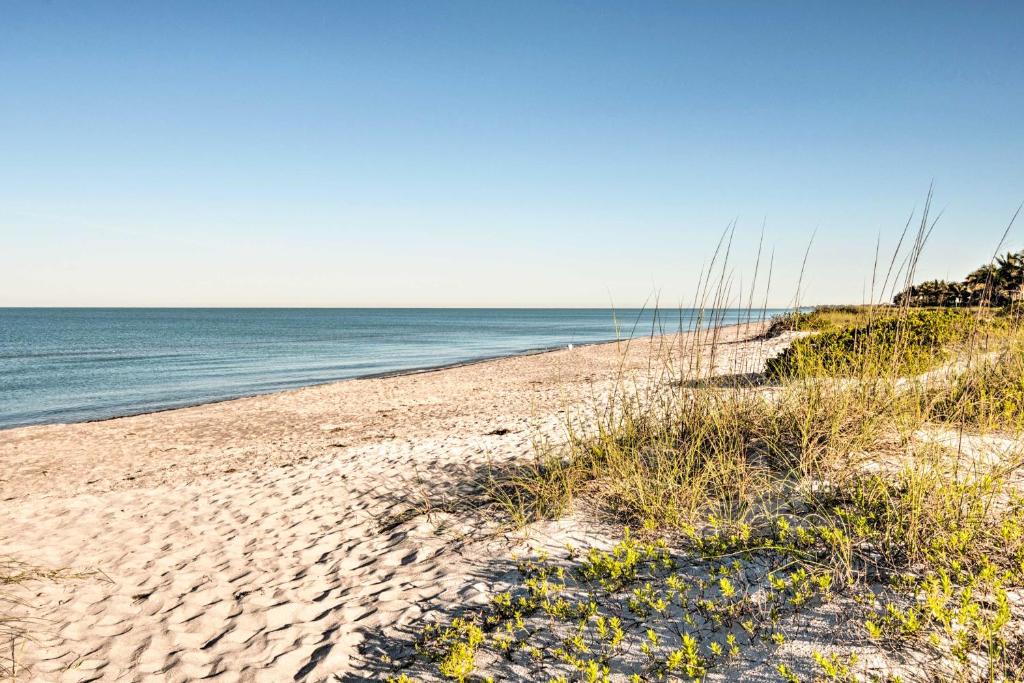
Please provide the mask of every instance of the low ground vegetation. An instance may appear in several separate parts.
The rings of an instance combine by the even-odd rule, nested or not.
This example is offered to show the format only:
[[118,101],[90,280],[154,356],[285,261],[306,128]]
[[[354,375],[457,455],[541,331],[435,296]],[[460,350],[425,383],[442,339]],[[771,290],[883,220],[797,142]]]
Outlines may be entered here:
[[[987,316],[983,318],[969,311],[926,309],[896,312],[882,311],[873,315],[867,314],[809,315],[797,322],[797,329],[821,330],[817,333],[796,340],[780,355],[767,361],[767,372],[772,378],[818,376],[850,376],[857,377],[886,375],[903,376],[919,374],[940,364],[967,344],[976,339],[980,329],[998,325],[999,320]],[[844,324],[849,320],[855,324]]]
[[[563,515],[583,504],[628,527],[614,547],[568,549],[560,556],[536,555],[520,561],[516,581],[495,588],[491,604],[423,628],[414,660],[403,662],[393,679],[598,681],[731,680],[755,672],[759,681],[1020,681],[1024,667],[1024,496],[1020,476],[1024,456],[1016,444],[1024,409],[1024,329],[1015,317],[996,310],[960,311],[857,307],[795,313],[773,327],[808,333],[768,364],[765,376],[724,388],[685,377],[660,391],[619,395],[590,428],[570,424],[567,447],[541,454],[532,466],[492,477],[488,495],[512,526]],[[979,442],[1000,444],[997,458],[980,451]]]

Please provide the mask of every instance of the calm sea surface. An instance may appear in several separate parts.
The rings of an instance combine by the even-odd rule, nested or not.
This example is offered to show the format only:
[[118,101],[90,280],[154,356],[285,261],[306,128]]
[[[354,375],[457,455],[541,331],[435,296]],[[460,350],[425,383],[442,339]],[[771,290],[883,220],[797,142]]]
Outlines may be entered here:
[[[650,313],[636,310],[554,309],[0,309],[0,428],[32,424],[95,420],[208,402],[349,378],[415,369],[578,344],[694,327],[694,311]],[[728,310],[714,313],[715,321],[727,324],[748,319],[748,311]]]

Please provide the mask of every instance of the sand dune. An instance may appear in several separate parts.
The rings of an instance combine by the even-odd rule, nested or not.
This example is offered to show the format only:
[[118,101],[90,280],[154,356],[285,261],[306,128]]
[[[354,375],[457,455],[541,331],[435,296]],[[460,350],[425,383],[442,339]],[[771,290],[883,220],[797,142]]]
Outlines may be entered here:
[[[603,395],[621,373],[646,373],[652,355],[664,353],[666,340],[657,338],[624,345],[603,345],[500,360],[424,374],[344,382],[216,404],[88,424],[31,427],[0,432],[0,553],[43,565],[98,572],[81,580],[31,585],[21,596],[33,610],[35,642],[21,642],[17,652],[24,680],[356,680],[373,676],[360,647],[366,636],[413,620],[438,600],[454,594],[471,599],[475,590],[468,569],[475,554],[494,553],[494,545],[437,532],[437,516],[419,514],[458,493],[486,463],[529,457],[535,436],[557,437],[564,412]],[[730,329],[730,353],[719,356],[721,372],[747,370],[783,342],[749,341],[756,329]]]

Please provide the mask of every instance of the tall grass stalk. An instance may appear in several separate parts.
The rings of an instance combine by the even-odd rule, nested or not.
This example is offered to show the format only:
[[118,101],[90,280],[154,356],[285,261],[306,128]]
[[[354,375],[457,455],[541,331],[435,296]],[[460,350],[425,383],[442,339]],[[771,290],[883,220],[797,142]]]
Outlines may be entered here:
[[[683,647],[658,658],[659,633],[650,629],[635,646],[649,658],[642,670],[656,679],[674,671],[696,681],[727,659],[724,645],[783,643],[782,616],[837,598],[862,620],[859,643],[880,652],[913,652],[927,657],[912,673],[930,681],[1017,681],[1024,662],[1024,637],[1012,635],[1024,619],[1024,606],[1011,597],[1024,587],[1024,452],[1018,441],[1024,422],[1024,326],[1016,313],[980,308],[951,311],[886,305],[897,287],[914,283],[922,253],[941,215],[933,215],[931,187],[919,216],[911,213],[886,264],[878,242],[866,303],[807,311],[801,307],[811,244],[804,255],[791,313],[770,323],[754,308],[763,252],[763,227],[749,289],[734,287],[730,263],[737,224],[729,224],[697,282],[692,325],[660,341],[644,375],[627,375],[625,355],[609,396],[565,420],[565,444],[545,447],[528,466],[493,472],[488,491],[516,526],[586,508],[641,530],[644,540],[661,539],[640,547],[629,535],[610,554],[592,550],[573,575],[601,586],[588,614],[579,614],[547,592],[569,590],[562,571],[529,564],[519,610],[510,598],[480,622],[513,635],[494,638],[506,654],[530,647],[537,662],[548,656],[516,633],[539,634],[544,628],[522,626],[534,611],[543,611],[549,626],[565,619],[576,635],[559,634],[552,660],[577,669],[585,680],[606,680],[613,645],[600,641],[601,658],[590,659],[583,637],[591,618],[601,619],[622,590],[638,625],[656,624],[674,599],[685,611],[666,626]],[[855,678],[853,660],[815,652],[820,680],[898,680],[875,672]],[[731,305],[746,305],[744,344],[728,344],[720,313]],[[670,546],[687,552],[683,565],[697,565],[700,599],[692,604],[669,551]],[[470,669],[482,632],[468,651],[439,648],[433,655],[446,661],[458,654]],[[787,335],[788,349],[768,360],[763,353],[778,335]],[[784,680],[801,680],[786,664],[776,668]],[[753,353],[743,361],[729,355],[737,347]],[[768,258],[766,289],[771,287],[774,253]],[[462,621],[446,638],[473,628]],[[649,564],[643,584],[637,571]]]

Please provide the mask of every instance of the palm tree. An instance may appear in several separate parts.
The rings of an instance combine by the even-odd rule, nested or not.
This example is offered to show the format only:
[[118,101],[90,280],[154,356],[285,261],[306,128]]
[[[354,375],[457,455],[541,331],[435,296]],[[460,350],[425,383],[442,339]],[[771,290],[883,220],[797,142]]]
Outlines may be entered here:
[[911,286],[906,289],[896,294],[893,299],[893,303],[897,306],[910,306],[915,305],[915,299],[917,295],[917,287]]
[[932,280],[911,286],[894,297],[894,303],[898,305],[951,307],[970,305],[993,306],[1004,306],[1024,301],[1024,251],[1008,253],[995,259],[994,263],[984,265],[974,270],[961,282],[952,282],[940,280]]
[[942,305],[957,307],[969,305],[970,297],[970,291],[965,283],[955,282],[950,282],[948,289],[946,302]]
[[961,284],[940,280],[931,280],[911,287],[897,295],[893,300],[897,305],[906,304],[917,306],[953,306],[960,305],[963,297]]
[[943,299],[945,291],[944,282],[937,280],[932,280],[925,282],[918,286],[919,294],[918,299],[918,305],[925,306],[938,306]]
[[1024,287],[1024,254],[1012,252],[996,259],[996,278],[995,291],[1002,304],[1010,303],[1021,298],[1021,292]]
[[986,305],[990,303],[993,297],[993,290],[998,270],[994,264],[986,264],[971,272],[965,279],[964,284],[967,290],[969,303],[973,305]]

